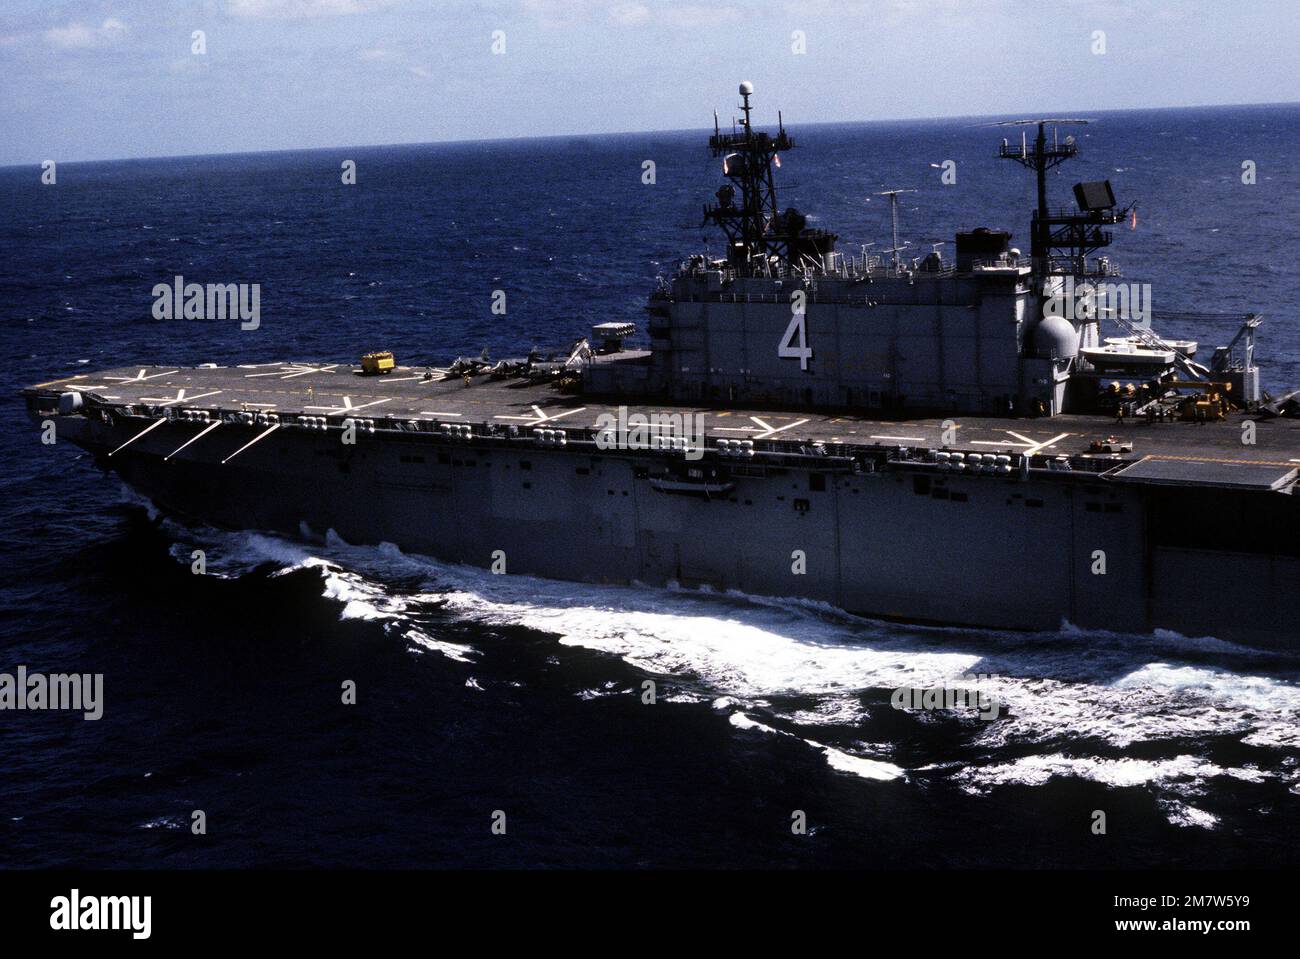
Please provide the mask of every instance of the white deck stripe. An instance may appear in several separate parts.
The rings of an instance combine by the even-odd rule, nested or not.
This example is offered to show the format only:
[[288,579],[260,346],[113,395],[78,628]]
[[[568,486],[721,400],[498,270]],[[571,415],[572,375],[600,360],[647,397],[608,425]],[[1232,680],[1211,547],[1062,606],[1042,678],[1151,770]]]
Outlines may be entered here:
[[586,407],[572,409],[553,415],[546,414],[537,406],[533,404],[534,416],[510,415],[497,415],[493,418],[501,419],[522,420],[527,425],[538,425],[554,421],[569,415],[583,411]]
[[190,397],[185,396],[186,389],[180,389],[176,398],[164,401],[161,397],[157,398],[141,397],[141,402],[155,403],[163,407],[182,402],[190,403],[202,398],[219,394],[223,390],[216,390]]
[[1067,432],[1042,442],[1037,442],[1028,437],[1013,431],[1005,430],[1009,435],[1017,438],[1020,442],[1008,440],[999,441],[977,440],[968,441],[973,445],[985,445],[1006,448],[1013,447],[1022,450],[1023,455],[1032,455],[1046,448],[1073,434]]
[[104,376],[105,379],[115,380],[126,383],[133,382],[143,382],[154,378],[171,375],[180,371],[175,369],[155,374],[145,375],[145,369],[141,369],[137,375],[133,377],[117,376]]
[[290,373],[280,378],[285,380],[312,373],[330,373],[334,372],[334,367],[338,364],[333,364],[327,367],[322,367],[318,369],[305,369]]
[[344,406],[331,406],[315,405],[303,406],[304,411],[313,409],[326,411],[326,416],[341,415],[361,410],[379,404],[390,402],[395,398],[391,397],[376,400],[356,406],[352,406],[350,397],[344,396]]
[[753,427],[715,427],[714,432],[726,431],[731,432],[749,432],[755,434],[754,439],[764,439],[781,432],[803,424],[809,422],[809,418],[800,419],[780,427],[773,427],[760,417],[751,415],[749,418],[759,426]]
[[751,419],[767,429],[766,431],[756,435],[754,439],[763,439],[803,424],[809,422],[808,418],[798,420],[780,427],[772,428],[757,416],[751,416]]
[[1035,445],[1031,443],[1031,447],[1025,451],[1026,455],[1031,455],[1038,452],[1047,447],[1054,445],[1061,440],[1071,435],[1069,432],[1064,432],[1051,439]]

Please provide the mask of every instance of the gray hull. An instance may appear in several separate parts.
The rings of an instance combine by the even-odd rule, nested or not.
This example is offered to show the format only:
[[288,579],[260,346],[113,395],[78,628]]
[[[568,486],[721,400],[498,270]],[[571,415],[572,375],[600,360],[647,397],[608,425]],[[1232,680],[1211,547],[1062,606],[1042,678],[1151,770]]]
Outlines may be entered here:
[[1068,624],[1137,634],[1159,628],[1253,645],[1295,648],[1300,611],[1300,559],[1251,541],[1254,529],[1295,524],[1296,500],[1274,493],[1214,491],[1214,509],[1250,517],[1234,540],[1229,523],[1200,535],[1185,521],[1199,491],[1104,483],[1084,474],[1014,476],[941,474],[901,467],[863,473],[751,465],[732,474],[727,492],[693,496],[655,488],[653,454],[433,444],[411,437],[369,437],[348,448],[332,437],[296,430],[282,431],[223,466],[220,461],[258,432],[237,427],[167,462],[162,460],[195,432],[184,423],[166,423],[110,459],[102,455],[139,431],[137,426],[78,419],[75,440],[167,512],[220,526],[297,534],[304,524],[317,531],[332,529],[350,543],[392,542],[405,551],[486,567],[504,562],[505,572],[592,582],[704,585],[754,594],[822,600],[851,612],[887,618],[1019,630],[1053,630]]

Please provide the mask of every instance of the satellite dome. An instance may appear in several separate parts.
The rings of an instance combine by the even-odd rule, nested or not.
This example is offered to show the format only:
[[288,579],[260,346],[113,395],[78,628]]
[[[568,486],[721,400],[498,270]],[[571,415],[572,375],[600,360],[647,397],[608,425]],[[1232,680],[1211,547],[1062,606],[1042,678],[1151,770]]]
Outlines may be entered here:
[[739,86],[739,93],[742,95],[749,95],[753,93],[754,89],[752,82],[748,81],[742,81]]
[[1063,359],[1072,358],[1077,355],[1079,346],[1079,334],[1070,321],[1060,316],[1046,316],[1035,328],[1033,334],[1033,343],[1035,351],[1039,356]]

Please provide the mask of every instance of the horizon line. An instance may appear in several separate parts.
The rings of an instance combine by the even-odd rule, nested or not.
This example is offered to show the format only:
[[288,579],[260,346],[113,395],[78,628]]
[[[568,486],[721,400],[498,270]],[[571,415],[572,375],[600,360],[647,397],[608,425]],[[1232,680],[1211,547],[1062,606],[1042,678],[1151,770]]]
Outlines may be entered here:
[[[96,163],[126,163],[147,161],[234,157],[346,150],[365,150],[389,147],[406,147],[547,141],[593,137],[617,137],[687,133],[710,129],[706,127],[677,127],[646,130],[633,130],[514,136],[453,138],[442,140],[415,140],[305,147],[290,147],[266,149],[230,150],[208,153],[164,154],[109,157],[57,161],[61,166]],[[1300,100],[1162,106],[1095,109],[1075,112],[1110,114],[1218,109],[1300,106]],[[1008,113],[967,114],[849,120],[813,121],[797,124],[802,127],[849,126],[877,124],[999,118],[1013,116]],[[40,160],[0,164],[0,171],[33,166],[38,167],[50,158]],[[1070,110],[1058,111],[1062,115],[1068,115]]]

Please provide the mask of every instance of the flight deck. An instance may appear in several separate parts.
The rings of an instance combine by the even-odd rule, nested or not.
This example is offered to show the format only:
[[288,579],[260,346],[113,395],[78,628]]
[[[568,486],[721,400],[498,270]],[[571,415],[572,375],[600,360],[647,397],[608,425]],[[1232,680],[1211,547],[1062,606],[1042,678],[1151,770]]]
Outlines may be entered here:
[[[1028,457],[1062,457],[1120,481],[1277,489],[1293,487],[1300,467],[1300,420],[1287,417],[1254,420],[1249,415],[1233,414],[1226,420],[1201,423],[1174,421],[1118,421],[1106,416],[1064,414],[1042,419],[955,416],[947,418],[879,419],[845,413],[607,402],[590,396],[561,393],[552,384],[519,378],[449,377],[414,367],[399,367],[385,375],[366,375],[354,365],[278,362],[228,367],[132,366],[52,380],[25,391],[34,397],[79,392],[91,406],[148,416],[165,416],[169,410],[203,410],[218,418],[232,414],[274,414],[271,422],[290,427],[302,420],[342,427],[348,419],[362,420],[378,428],[439,432],[443,424],[465,425],[486,436],[544,428],[579,432],[597,430],[613,416],[689,417],[706,440],[748,440],[768,449],[787,449],[819,443],[833,446],[949,450]],[[1253,442],[1243,442],[1246,420],[1252,420]]]

